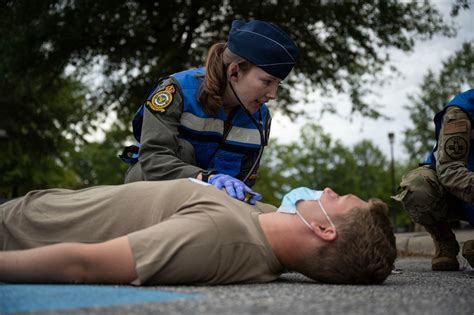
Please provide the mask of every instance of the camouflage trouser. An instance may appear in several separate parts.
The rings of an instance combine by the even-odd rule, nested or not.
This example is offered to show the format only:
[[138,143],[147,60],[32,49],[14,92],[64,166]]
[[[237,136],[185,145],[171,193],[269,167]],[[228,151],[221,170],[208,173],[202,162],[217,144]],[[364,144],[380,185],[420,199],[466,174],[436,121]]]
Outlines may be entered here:
[[414,222],[426,226],[438,225],[438,223],[459,220],[462,216],[462,204],[460,200],[451,195],[439,182],[435,171],[428,166],[421,166],[409,172],[403,176],[398,193],[393,199],[400,201]]

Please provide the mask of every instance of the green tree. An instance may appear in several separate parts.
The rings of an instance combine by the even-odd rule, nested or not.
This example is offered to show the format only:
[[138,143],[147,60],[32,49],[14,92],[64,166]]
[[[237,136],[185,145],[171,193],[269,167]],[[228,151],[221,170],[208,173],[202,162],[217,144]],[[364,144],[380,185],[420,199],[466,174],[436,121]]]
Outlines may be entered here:
[[465,42],[461,49],[456,52],[443,63],[442,68],[438,74],[429,71],[423,80],[418,94],[409,96],[411,103],[405,107],[410,113],[410,119],[414,126],[404,130],[404,145],[409,155],[413,167],[425,159],[427,154],[432,148],[435,143],[434,134],[434,125],[433,120],[434,114],[441,110],[447,103],[451,99],[457,94],[474,86],[474,42]]
[[[304,186],[316,189],[322,189],[326,187],[330,187],[340,194],[354,194],[366,200],[373,197],[381,199],[387,203],[391,208],[395,207],[398,226],[408,226],[410,222],[408,217],[390,198],[392,192],[390,170],[390,164],[382,152],[370,140],[362,140],[351,147],[346,147],[339,141],[335,141],[318,126],[314,124],[308,124],[302,128],[298,143],[294,142],[287,144],[272,143],[264,153],[262,166],[259,171],[261,176],[254,188],[264,196],[264,201],[278,206],[284,194],[292,188]],[[399,183],[404,165],[396,164],[395,181]]]
[[[8,151],[0,163],[1,187],[15,187],[15,191],[26,190],[52,182],[47,177],[52,171],[44,165],[42,159],[55,162],[57,168],[63,168],[70,153],[83,143],[83,135],[94,131],[105,113],[114,111],[122,122],[128,122],[138,106],[159,77],[192,66],[201,65],[207,48],[213,43],[225,39],[234,18],[271,20],[289,31],[301,49],[301,58],[293,75],[288,80],[278,107],[291,113],[289,91],[301,87],[307,92],[315,89],[324,93],[345,92],[351,96],[354,111],[374,117],[378,115],[375,108],[362,102],[361,98],[366,92],[361,86],[367,78],[374,78],[389,60],[383,51],[392,47],[407,51],[413,48],[415,37],[427,38],[436,34],[453,35],[453,29],[447,26],[433,4],[428,2],[370,1],[346,2],[294,1],[206,1],[183,0],[173,1],[49,0],[41,1],[21,0],[0,2],[0,95],[0,130],[7,135],[2,139]],[[454,1],[456,9],[467,7],[467,0]],[[44,174],[38,177],[27,172]]]
[[286,145],[273,143],[265,153],[263,166],[261,168],[262,180],[258,181],[255,189],[262,192],[265,197],[273,201],[279,202],[283,193],[297,186],[305,186],[320,189],[329,186],[341,194],[352,193],[359,195],[364,198],[373,197],[385,198],[387,194],[386,186],[388,182],[385,178],[388,170],[388,165],[385,158],[379,149],[374,146],[370,141],[364,140],[350,148],[345,147],[340,141],[335,141],[318,126],[314,124],[307,124],[303,128],[300,135],[300,143],[293,142]]
[[[71,78],[63,77],[52,78],[47,74],[33,73],[29,77],[18,81],[16,85],[0,86],[2,97],[0,111],[0,129],[6,132],[0,140],[2,148],[2,158],[0,162],[0,193],[10,197],[14,197],[36,188],[42,188],[56,186],[74,186],[79,181],[75,173],[66,167],[76,144],[74,138],[84,118],[84,101],[85,89],[81,83]],[[6,106],[15,103],[16,107]],[[43,81],[49,78],[49,82]]]
[[[367,75],[377,73],[389,58],[380,48],[396,48],[407,51],[413,48],[415,38],[427,38],[439,33],[451,36],[455,32],[443,22],[442,16],[431,2],[368,1],[348,2],[290,1],[175,1],[130,1],[54,0],[37,2],[22,0],[2,2],[2,33],[16,44],[12,47],[6,47],[5,54],[15,50],[22,54],[34,50],[30,59],[35,58],[37,66],[48,65],[61,72],[70,62],[77,65],[78,74],[87,74],[100,58],[105,75],[110,75],[101,93],[107,90],[121,106],[116,109],[128,113],[143,99],[144,93],[159,77],[190,66],[201,65],[208,48],[213,42],[225,40],[232,20],[236,18],[271,20],[289,31],[301,48],[301,57],[294,76],[289,85],[304,78],[307,87],[328,91],[334,90],[349,92],[354,102],[355,110],[372,113],[371,108],[361,103],[360,96],[364,94],[360,80]],[[454,1],[455,8],[467,7],[467,1]],[[18,59],[12,53],[9,59]]]
[[117,157],[123,148],[123,140],[129,136],[129,130],[122,125],[117,123],[110,127],[105,134],[105,140],[96,142],[86,142],[77,149],[71,158],[69,168],[73,170],[80,180],[79,186],[90,186],[105,185],[122,184],[124,181],[124,176],[128,166]]

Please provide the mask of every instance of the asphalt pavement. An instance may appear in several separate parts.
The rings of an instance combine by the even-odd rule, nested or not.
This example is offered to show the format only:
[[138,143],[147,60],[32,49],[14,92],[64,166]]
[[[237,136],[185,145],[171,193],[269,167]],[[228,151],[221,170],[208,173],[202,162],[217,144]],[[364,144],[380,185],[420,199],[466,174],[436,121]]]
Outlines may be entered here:
[[[128,286],[94,286],[62,285],[16,286],[0,283],[0,314],[74,314],[78,315],[93,314],[259,314],[381,314],[386,315],[397,314],[428,314],[432,315],[457,314],[474,314],[474,300],[471,295],[474,284],[474,272],[457,271],[451,272],[431,272],[431,255],[434,249],[431,239],[426,232],[396,234],[397,244],[400,254],[395,263],[395,270],[382,285],[332,285],[317,283],[297,273],[285,273],[275,282],[263,284],[209,286],[160,286],[139,288]],[[474,239],[474,230],[455,231],[460,244],[468,239]]]
[[[66,292],[41,295],[51,289],[46,286],[37,289],[36,293],[45,299],[47,304],[55,307],[41,310],[37,308],[30,312],[24,308],[22,313],[44,314],[73,314],[77,315],[122,314],[272,314],[381,314],[385,315],[398,314],[427,314],[434,315],[457,314],[474,314],[474,301],[471,296],[474,280],[471,274],[459,271],[453,272],[434,272],[430,270],[430,258],[426,257],[413,256],[400,258],[396,262],[396,273],[392,274],[382,285],[331,285],[316,283],[297,273],[285,273],[275,282],[264,284],[212,286],[164,286],[144,288],[132,288],[128,286],[102,286],[106,289],[118,292],[122,289],[133,290],[137,292],[166,292],[169,298],[163,300],[145,301],[138,303],[102,305],[90,305],[83,307],[75,307],[58,303],[65,300]],[[76,300],[87,298],[88,293],[72,284],[68,294],[74,291]],[[14,300],[9,301],[11,307],[15,302],[20,305],[31,302],[26,298],[19,296]],[[97,287],[92,285],[90,294],[98,294]],[[170,297],[174,294],[179,295],[174,299]],[[4,310],[3,314],[12,314]],[[6,300],[0,300],[1,305]]]

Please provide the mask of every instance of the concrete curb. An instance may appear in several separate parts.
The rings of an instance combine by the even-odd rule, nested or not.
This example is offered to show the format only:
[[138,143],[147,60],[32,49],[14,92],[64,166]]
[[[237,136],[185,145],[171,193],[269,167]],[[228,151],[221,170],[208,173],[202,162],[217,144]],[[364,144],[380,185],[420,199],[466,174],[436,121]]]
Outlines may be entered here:
[[[401,255],[415,255],[432,256],[435,252],[435,248],[433,242],[429,233],[425,232],[415,232],[411,233],[396,233],[396,243],[397,249]],[[474,229],[470,230],[455,230],[454,232],[457,240],[461,246],[465,241],[474,239]]]

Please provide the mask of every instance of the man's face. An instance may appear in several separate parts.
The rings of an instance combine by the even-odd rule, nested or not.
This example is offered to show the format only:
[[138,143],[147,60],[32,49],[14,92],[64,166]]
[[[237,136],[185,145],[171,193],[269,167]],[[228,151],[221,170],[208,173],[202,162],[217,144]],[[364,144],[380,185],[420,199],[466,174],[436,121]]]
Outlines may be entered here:
[[330,188],[325,188],[322,195],[320,200],[325,209],[330,217],[332,218],[338,215],[346,213],[350,210],[355,207],[361,208],[365,208],[369,207],[369,203],[352,194],[349,194],[342,196],[339,195]]
[[[348,212],[355,207],[362,208],[368,208],[370,204],[351,194],[340,196],[330,188],[325,188],[321,197],[319,200],[304,200],[297,202],[297,209],[301,210],[305,209],[308,210],[307,214],[310,213],[317,222],[323,226],[331,226],[335,227],[334,220],[337,216]],[[298,212],[297,213],[306,225],[311,229],[311,227],[307,220]]]
[[241,101],[247,110],[252,114],[258,111],[259,108],[265,103],[272,99],[276,98],[277,91],[281,80],[268,74],[263,70],[255,66],[245,73],[241,72],[238,73],[238,80],[232,82],[234,88]]

